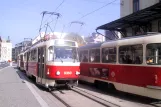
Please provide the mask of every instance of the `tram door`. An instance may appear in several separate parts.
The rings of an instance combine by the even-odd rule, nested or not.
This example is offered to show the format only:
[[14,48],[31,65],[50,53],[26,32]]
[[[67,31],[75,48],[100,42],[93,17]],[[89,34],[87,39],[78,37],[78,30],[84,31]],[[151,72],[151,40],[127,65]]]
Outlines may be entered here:
[[44,75],[45,73],[45,47],[41,47],[39,48],[38,49],[38,82],[42,83],[42,79],[46,76]]
[[27,52],[27,56],[26,60],[27,58],[26,63],[26,69],[28,72],[28,66],[29,56],[29,52]]

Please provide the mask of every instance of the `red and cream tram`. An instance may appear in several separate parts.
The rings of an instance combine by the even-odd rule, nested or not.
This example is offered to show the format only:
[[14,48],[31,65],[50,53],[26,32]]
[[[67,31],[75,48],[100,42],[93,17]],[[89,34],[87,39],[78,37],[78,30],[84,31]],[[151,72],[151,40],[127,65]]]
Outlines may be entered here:
[[23,72],[24,68],[24,53],[20,53],[17,57],[17,65],[18,69],[22,70]]
[[31,76],[36,78],[36,83],[40,84],[48,88],[49,87],[54,87],[62,85],[68,85],[73,86],[78,84],[78,79],[80,72],[80,68],[79,70],[80,63],[78,59],[78,52],[77,50],[78,46],[76,42],[67,40],[59,39],[51,39],[47,41],[40,42],[30,47],[24,54],[25,64],[25,68],[27,76]]
[[104,43],[100,44],[89,45],[80,47],[79,50],[79,55],[81,63],[80,66],[80,80],[96,84],[102,83],[106,83],[109,87],[113,87],[118,90],[125,92],[139,95],[157,99],[161,99],[161,34],[157,33],[155,34],[149,34],[137,37],[121,39],[120,40],[108,41]]

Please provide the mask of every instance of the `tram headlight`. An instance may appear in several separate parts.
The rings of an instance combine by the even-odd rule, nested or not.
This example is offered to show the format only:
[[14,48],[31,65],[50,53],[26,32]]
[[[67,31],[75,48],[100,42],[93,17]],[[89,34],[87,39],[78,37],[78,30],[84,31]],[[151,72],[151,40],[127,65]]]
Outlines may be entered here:
[[50,70],[48,68],[47,75],[51,74],[50,73]]
[[60,71],[57,71],[56,74],[58,77],[60,75]]
[[79,75],[81,73],[78,71],[76,71],[76,75]]

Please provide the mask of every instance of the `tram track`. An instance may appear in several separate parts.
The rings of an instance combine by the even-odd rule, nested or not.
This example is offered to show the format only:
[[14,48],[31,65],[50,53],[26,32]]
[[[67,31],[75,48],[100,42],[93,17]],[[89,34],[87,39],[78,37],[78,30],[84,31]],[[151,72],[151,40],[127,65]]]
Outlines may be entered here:
[[[57,99],[67,107],[73,107],[71,106],[63,100],[57,95],[51,91],[50,93]],[[62,94],[63,94],[63,93],[62,92]]]
[[[123,106],[128,107],[132,106],[131,107],[143,106],[142,107],[146,106],[147,107],[153,107],[151,106],[159,107],[160,103],[157,104],[157,101],[153,102],[155,103],[148,103],[152,101],[144,101],[144,98],[143,101],[144,102],[143,104],[134,100],[133,101],[133,97],[132,100],[125,101],[127,100],[122,100],[122,96],[121,95],[121,99],[116,98],[112,98],[108,96],[103,96],[105,95],[94,93],[98,91],[92,89],[94,91],[87,91],[91,89],[90,88],[82,88],[81,86],[77,87],[72,88],[74,89],[68,90],[64,90],[64,87],[62,91],[61,89],[59,90],[49,91],[41,87],[38,86],[40,85],[37,85],[40,89],[49,93],[51,99],[53,97],[55,101],[53,102],[58,101],[57,104],[60,105],[62,106],[60,107],[82,107],[82,106],[86,107],[86,106],[91,104],[91,102],[93,106],[91,107],[97,107],[98,104],[101,106],[98,107],[118,107]],[[24,72],[21,72],[17,71],[18,74],[21,79],[24,80],[28,81],[36,85],[34,81],[33,83],[33,80],[27,78]],[[81,103],[81,105],[74,105],[77,103]],[[103,103],[105,104],[100,104],[99,102]],[[85,99],[84,101],[80,99]],[[72,102],[69,100],[73,100]],[[72,95],[69,94],[73,93],[72,94]],[[24,82],[23,80],[22,82]],[[99,103],[97,104],[95,103]],[[73,91],[74,90],[76,91]],[[138,97],[137,98],[138,100]],[[92,100],[93,99],[95,100]]]
[[85,97],[89,98],[89,99],[94,101],[106,107],[121,107],[119,105],[112,103],[106,100],[96,96],[87,92],[77,88],[76,86],[75,88],[71,89],[73,91]]
[[[96,102],[101,104],[102,105],[106,106],[107,107],[112,107],[109,105],[113,105],[111,106],[115,105],[117,107],[121,107],[119,105],[112,103],[106,100],[94,95],[87,92],[76,87],[73,89],[72,88],[73,91],[78,93]],[[108,104],[107,105],[107,103],[108,103]]]
[[[119,105],[112,103],[104,99],[98,97],[89,93],[79,89],[75,87],[73,88],[67,92],[65,92],[61,90],[54,90],[57,91],[61,94],[67,94],[69,92],[73,92],[78,94],[92,101],[101,105],[105,107],[121,107]],[[50,93],[62,103],[67,107],[74,107],[70,104],[66,102],[68,101],[63,100],[63,98],[62,98],[58,95],[55,93],[53,92],[55,91],[50,91]]]

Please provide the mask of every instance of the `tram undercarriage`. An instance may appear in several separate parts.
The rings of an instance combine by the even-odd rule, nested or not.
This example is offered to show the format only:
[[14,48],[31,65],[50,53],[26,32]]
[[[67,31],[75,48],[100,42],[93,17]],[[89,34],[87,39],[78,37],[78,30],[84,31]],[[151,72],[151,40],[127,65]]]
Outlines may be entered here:
[[47,88],[54,88],[62,86],[67,86],[69,88],[73,88],[73,86],[78,86],[78,80],[74,79],[64,79],[66,80],[60,79],[56,80],[50,79],[43,79],[38,77],[36,80],[37,85],[38,84],[41,84]]

